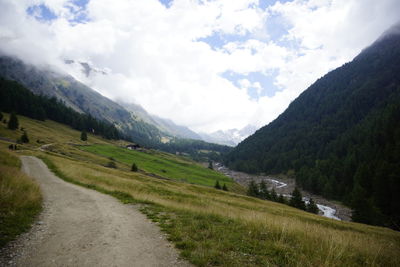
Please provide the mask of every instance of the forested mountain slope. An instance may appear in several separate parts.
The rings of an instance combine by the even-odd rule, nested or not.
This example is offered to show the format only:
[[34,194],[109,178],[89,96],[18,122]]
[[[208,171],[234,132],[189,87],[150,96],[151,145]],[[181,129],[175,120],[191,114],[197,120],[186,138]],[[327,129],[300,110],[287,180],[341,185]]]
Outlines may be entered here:
[[49,67],[38,67],[27,64],[18,59],[2,55],[0,58],[0,77],[17,81],[37,95],[43,95],[56,98],[62,101],[68,106],[81,113],[89,114],[98,119],[106,120],[117,127],[136,142],[147,145],[160,141],[164,134],[154,126],[143,121],[137,118],[123,107],[98,93],[89,87],[76,80],[70,75],[60,73],[53,70]]
[[171,121],[164,119],[153,117],[138,105],[132,104],[123,106],[103,96],[87,86],[76,80],[72,76],[55,71],[49,67],[39,67],[27,64],[18,59],[0,54],[0,78],[4,78],[8,80],[14,80],[37,95],[42,95],[56,98],[75,111],[89,115],[99,120],[104,120],[115,126],[123,136],[141,145],[158,149],[173,153],[179,152],[189,154],[192,158],[200,160],[216,159],[221,157],[221,154],[228,152],[230,148],[220,145],[212,144],[199,140],[193,140],[189,138],[201,139],[198,135],[185,127],[176,125]]
[[305,91],[275,120],[239,144],[226,158],[226,162],[230,167],[241,171],[275,173],[295,170],[296,182],[303,188],[330,198],[341,200],[354,208],[353,220],[400,229],[400,48],[400,25],[398,24],[387,32],[372,45],[360,53],[354,60],[331,72],[318,80]]

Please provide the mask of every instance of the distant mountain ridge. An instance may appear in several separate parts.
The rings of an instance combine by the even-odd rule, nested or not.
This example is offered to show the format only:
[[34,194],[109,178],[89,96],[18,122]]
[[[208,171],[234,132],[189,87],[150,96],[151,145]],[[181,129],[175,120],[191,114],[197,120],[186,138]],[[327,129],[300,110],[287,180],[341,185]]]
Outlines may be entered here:
[[189,127],[181,126],[176,124],[171,120],[159,117],[155,115],[150,115],[144,108],[137,104],[131,103],[126,103],[122,101],[118,101],[118,103],[136,116],[140,119],[147,123],[151,124],[157,127],[161,131],[169,134],[176,137],[186,138],[191,139],[202,140],[201,136],[196,133],[188,128]]
[[247,125],[241,129],[237,129],[221,130],[215,132],[209,133],[199,133],[199,134],[203,140],[214,143],[231,146],[235,146],[249,136],[254,133],[257,129],[257,127],[252,125]]
[[318,80],[306,90],[275,120],[262,128],[239,144],[226,158],[226,164],[232,168],[247,172],[286,173],[295,174],[297,184],[303,188],[326,197],[344,201],[354,209],[353,220],[361,222],[388,226],[399,230],[400,222],[400,68],[400,24],[397,24],[386,32],[375,42],[364,50],[352,61],[330,72]]

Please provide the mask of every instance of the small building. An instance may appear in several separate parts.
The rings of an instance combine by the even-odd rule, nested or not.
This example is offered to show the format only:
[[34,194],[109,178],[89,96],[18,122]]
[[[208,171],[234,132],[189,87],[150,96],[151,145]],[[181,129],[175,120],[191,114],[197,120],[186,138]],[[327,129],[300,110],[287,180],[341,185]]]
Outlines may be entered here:
[[125,146],[127,147],[125,148],[132,150],[136,150],[140,149],[140,146],[137,144],[130,144]]

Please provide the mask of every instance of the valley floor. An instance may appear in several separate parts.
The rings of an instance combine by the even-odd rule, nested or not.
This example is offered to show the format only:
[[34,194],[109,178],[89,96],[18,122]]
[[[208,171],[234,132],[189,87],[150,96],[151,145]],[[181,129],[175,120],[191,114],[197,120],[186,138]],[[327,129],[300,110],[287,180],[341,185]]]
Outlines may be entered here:
[[7,259],[6,265],[27,266],[190,266],[179,258],[178,253],[166,239],[157,226],[153,224],[134,205],[124,205],[116,199],[107,195],[62,181],[48,170],[47,166],[42,161],[35,157],[23,156],[21,159],[24,172],[37,180],[41,187],[44,197],[44,210],[36,224],[31,231],[10,244],[12,253],[16,256]]
[[[285,177],[274,177],[262,175],[253,175],[245,173],[232,170],[224,166],[220,163],[216,163],[214,169],[232,178],[236,182],[246,187],[250,181],[253,180],[258,183],[264,180],[267,184],[270,191],[273,187],[277,194],[281,194],[286,197],[290,195],[293,191],[295,187],[295,183],[294,179]],[[347,207],[336,202],[330,201],[320,196],[312,194],[306,191],[300,191],[306,200],[310,198],[310,197],[314,199],[318,205],[320,211],[319,214],[326,217],[336,219],[347,221],[351,221],[351,209]]]

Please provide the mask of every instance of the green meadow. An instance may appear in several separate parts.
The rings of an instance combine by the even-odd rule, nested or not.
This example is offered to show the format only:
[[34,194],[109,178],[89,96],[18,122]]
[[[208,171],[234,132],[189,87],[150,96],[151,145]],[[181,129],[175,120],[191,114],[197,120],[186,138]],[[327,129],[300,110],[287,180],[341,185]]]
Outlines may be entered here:
[[204,167],[192,161],[166,153],[151,150],[145,151],[136,151],[113,145],[97,144],[96,145],[82,146],[81,149],[95,154],[114,159],[117,161],[127,164],[135,163],[139,169],[151,174],[155,174],[159,176],[184,182],[208,186],[214,186],[217,180],[222,184],[224,183],[229,187],[233,182],[230,178],[210,169]]

